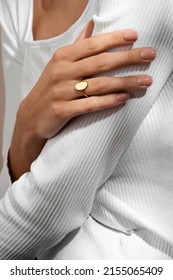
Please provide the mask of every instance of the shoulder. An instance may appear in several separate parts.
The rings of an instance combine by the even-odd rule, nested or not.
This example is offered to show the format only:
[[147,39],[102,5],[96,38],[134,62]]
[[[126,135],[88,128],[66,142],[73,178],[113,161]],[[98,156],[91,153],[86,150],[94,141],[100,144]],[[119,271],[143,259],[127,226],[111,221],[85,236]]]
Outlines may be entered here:
[[2,30],[9,34],[12,37],[16,36],[20,41],[20,39],[23,35],[25,31],[29,18],[32,6],[32,4],[33,0],[24,0],[26,1],[20,0],[0,0],[0,21]]
[[2,43],[1,41],[2,48],[5,54],[18,61],[21,62],[23,58],[23,44],[28,35],[32,25],[32,16],[33,4],[33,0],[0,0],[0,16],[1,38]]
[[128,0],[120,1],[108,0],[106,1],[98,0],[100,11],[100,15],[110,14],[111,15],[115,15],[119,18],[125,10],[129,16],[132,12],[133,16],[136,12],[141,14],[142,16],[144,8],[150,14],[154,9],[155,13],[157,11],[158,18],[163,9],[163,6],[166,11],[173,10],[172,0],[163,1],[163,0],[137,0]]
[[17,18],[18,12],[18,7],[19,1],[17,0],[12,1],[8,0],[5,1],[1,0],[0,3],[0,20],[2,28],[5,28],[6,26],[13,27],[15,29],[17,28],[18,16]]
[[163,32],[167,32],[171,33],[173,25],[173,9],[172,0],[163,1],[161,0],[127,0],[119,1],[109,0],[105,1],[99,0],[99,16],[95,18],[95,22],[97,23],[98,31],[95,27],[96,32],[98,32],[104,28],[104,31],[111,31],[111,28],[117,29],[128,28],[133,28],[137,30],[142,37],[143,34],[150,35],[154,39],[156,33],[156,35],[158,40],[160,41],[159,36],[162,35],[163,38]]

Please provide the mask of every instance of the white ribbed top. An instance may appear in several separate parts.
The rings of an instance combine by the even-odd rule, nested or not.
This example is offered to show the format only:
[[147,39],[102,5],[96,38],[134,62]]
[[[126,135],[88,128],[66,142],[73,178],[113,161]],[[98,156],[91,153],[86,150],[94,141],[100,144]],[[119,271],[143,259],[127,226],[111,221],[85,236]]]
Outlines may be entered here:
[[[81,31],[86,23],[94,14],[95,28],[95,33],[103,32],[125,28],[135,28],[139,33],[139,40],[135,43],[135,47],[144,46],[151,46],[157,48],[157,60],[149,66],[135,66],[108,73],[110,75],[149,73],[154,77],[154,83],[144,96],[141,91],[134,92],[134,97],[123,108],[103,111],[74,119],[55,137],[48,141],[41,154],[31,167],[31,171],[24,175],[10,187],[5,196],[0,202],[0,259],[26,259],[33,258],[39,254],[41,258],[101,259],[106,258],[173,258],[173,176],[172,172],[173,158],[173,97],[172,93],[173,85],[172,71],[173,67],[173,6],[171,0],[164,1],[160,0],[126,0],[90,1],[82,16],[67,32],[53,39],[33,42],[31,29],[32,17],[32,1],[8,0],[4,3],[0,2],[0,17],[2,22],[4,43],[4,65],[6,82],[9,91],[14,90],[8,83],[8,69],[12,69],[16,80],[21,81],[21,94],[22,98],[28,93],[37,80],[44,67],[56,49],[72,42]],[[59,246],[54,247],[69,233],[79,227],[64,240]],[[15,64],[20,65],[21,72],[15,72]],[[45,253],[49,248],[53,248]]]

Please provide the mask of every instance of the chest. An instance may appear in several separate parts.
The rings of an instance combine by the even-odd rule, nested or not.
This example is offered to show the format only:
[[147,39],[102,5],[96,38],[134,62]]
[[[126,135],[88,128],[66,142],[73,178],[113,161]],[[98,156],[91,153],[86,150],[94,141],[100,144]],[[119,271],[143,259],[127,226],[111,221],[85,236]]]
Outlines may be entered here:
[[33,2],[33,36],[34,40],[44,40],[52,38],[60,35],[67,31],[80,17],[84,11],[88,3],[88,0],[78,1],[80,0],[70,1],[65,1],[67,0],[53,2],[47,1],[46,0],[42,1],[37,1],[37,0]]

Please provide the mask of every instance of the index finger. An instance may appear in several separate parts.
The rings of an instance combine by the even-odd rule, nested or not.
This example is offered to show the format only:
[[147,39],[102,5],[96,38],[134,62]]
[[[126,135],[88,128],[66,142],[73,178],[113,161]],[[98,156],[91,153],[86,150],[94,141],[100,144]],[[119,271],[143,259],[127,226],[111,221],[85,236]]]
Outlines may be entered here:
[[75,42],[74,44],[67,46],[57,51],[57,56],[58,54],[60,59],[61,57],[61,51],[62,53],[62,58],[68,61],[74,62],[87,57],[92,56],[110,49],[122,46],[125,46],[136,41],[138,37],[137,33],[135,30],[131,29],[124,29],[126,30],[122,30],[101,34],[95,35],[89,38]]

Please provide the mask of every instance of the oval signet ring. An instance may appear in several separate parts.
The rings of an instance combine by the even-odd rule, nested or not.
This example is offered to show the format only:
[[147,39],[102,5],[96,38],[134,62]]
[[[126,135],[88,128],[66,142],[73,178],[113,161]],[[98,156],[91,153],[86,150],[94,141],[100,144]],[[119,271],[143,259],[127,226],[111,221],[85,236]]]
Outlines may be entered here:
[[80,81],[82,82],[78,82],[75,86],[75,89],[78,91],[82,91],[85,97],[89,97],[88,96],[85,92],[85,90],[88,86],[88,82],[86,81]]

